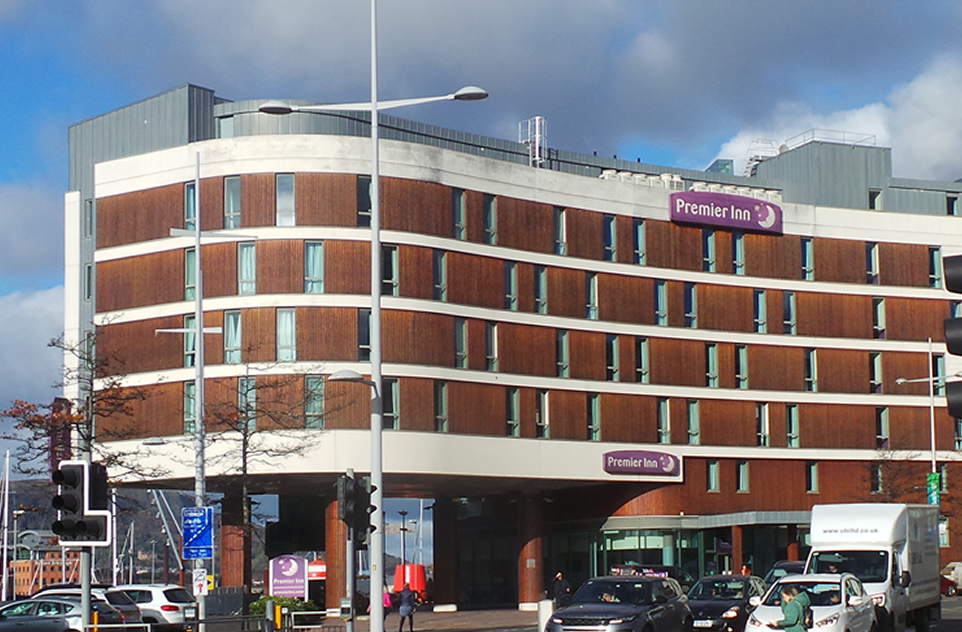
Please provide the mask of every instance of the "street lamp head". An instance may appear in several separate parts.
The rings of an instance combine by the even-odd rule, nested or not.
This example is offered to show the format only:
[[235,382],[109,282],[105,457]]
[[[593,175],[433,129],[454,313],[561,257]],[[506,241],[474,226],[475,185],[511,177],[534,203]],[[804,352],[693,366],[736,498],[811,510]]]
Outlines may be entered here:
[[468,101],[482,100],[488,97],[488,93],[482,88],[475,86],[465,86],[454,93],[454,99]]
[[902,377],[895,379],[895,384],[900,385],[906,384],[908,380],[905,378],[900,378]]
[[271,100],[262,104],[259,108],[260,112],[268,114],[280,115],[289,114],[295,111],[295,107],[285,102],[275,100]]
[[358,372],[348,369],[343,369],[335,372],[328,376],[328,381],[359,382],[365,382],[365,378]]

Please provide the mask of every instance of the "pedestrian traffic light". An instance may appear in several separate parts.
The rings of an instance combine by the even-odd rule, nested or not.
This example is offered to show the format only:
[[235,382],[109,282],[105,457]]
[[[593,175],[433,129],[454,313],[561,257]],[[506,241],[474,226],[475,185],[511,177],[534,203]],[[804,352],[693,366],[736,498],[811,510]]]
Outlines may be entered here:
[[107,546],[111,544],[111,527],[108,503],[107,472],[103,464],[90,464],[83,460],[61,461],[59,468],[52,473],[52,481],[58,485],[58,493],[52,500],[51,504],[58,512],[58,519],[51,524],[51,530],[57,535],[62,546]]
[[[962,255],[954,255],[943,259],[943,268],[945,287],[948,291],[955,293],[962,293]],[[947,351],[953,355],[962,355],[962,318],[952,318],[944,319],[944,334]],[[947,401],[947,407],[949,414],[956,418],[962,418],[962,382],[945,382],[945,394]]]

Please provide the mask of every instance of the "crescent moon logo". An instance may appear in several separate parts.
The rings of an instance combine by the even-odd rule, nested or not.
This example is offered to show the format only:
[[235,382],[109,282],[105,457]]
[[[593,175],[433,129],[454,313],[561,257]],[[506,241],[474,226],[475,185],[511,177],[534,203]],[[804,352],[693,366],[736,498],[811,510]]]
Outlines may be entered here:
[[297,574],[298,568],[298,561],[291,559],[285,564],[285,568],[281,569],[282,574],[289,577]]
[[776,219],[776,214],[773,208],[770,205],[766,204],[760,209],[765,215],[759,221],[758,223],[760,227],[767,229],[771,228],[774,224]]

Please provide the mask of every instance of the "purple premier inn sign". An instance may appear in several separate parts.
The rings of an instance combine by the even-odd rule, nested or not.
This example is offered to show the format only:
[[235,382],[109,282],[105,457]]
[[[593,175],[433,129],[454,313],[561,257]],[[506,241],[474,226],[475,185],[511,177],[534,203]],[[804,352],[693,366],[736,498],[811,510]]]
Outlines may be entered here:
[[681,463],[679,458],[675,455],[663,452],[651,451],[623,450],[604,453],[603,468],[605,472],[613,474],[627,474],[665,476],[676,476],[680,474]]
[[713,192],[689,191],[673,193],[670,197],[670,216],[673,221],[731,228],[738,230],[779,234],[783,233],[782,222],[782,209],[777,205],[764,200],[749,197]]

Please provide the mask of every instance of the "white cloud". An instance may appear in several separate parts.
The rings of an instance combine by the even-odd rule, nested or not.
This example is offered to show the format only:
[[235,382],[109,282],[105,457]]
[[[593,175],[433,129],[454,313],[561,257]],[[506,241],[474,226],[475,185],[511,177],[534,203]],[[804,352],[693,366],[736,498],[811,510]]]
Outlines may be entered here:
[[27,184],[0,184],[0,252],[4,253],[0,260],[0,283],[5,283],[11,278],[28,276],[49,277],[61,274],[63,267],[63,204],[61,194],[50,188],[34,186]]
[[62,355],[59,350],[47,346],[50,340],[58,337],[63,329],[63,287],[35,292],[18,292],[0,297],[0,321],[6,324],[0,337],[0,364],[3,368],[4,379],[0,383],[0,408],[7,408],[14,399],[48,404],[59,392],[52,387],[61,380]]

